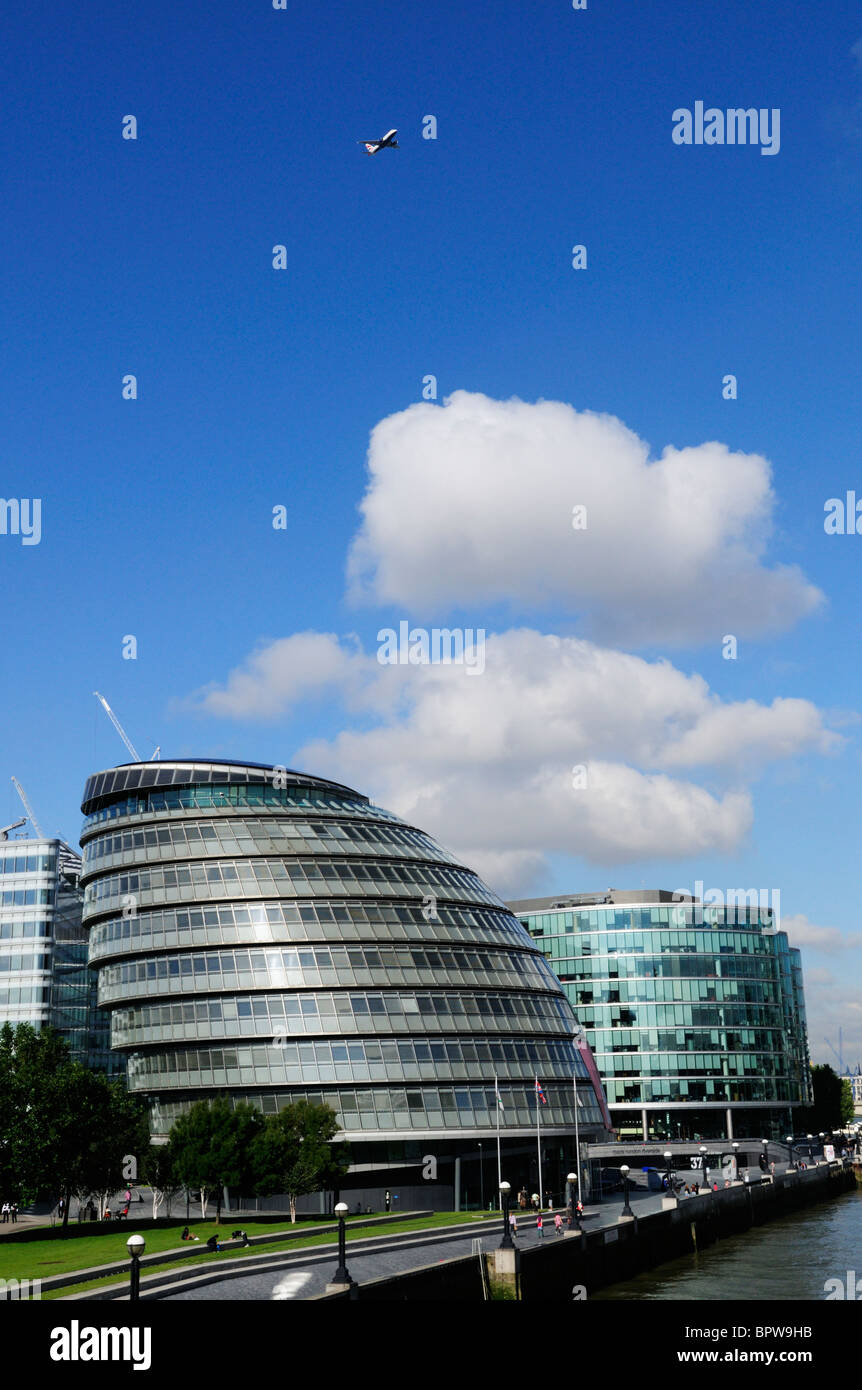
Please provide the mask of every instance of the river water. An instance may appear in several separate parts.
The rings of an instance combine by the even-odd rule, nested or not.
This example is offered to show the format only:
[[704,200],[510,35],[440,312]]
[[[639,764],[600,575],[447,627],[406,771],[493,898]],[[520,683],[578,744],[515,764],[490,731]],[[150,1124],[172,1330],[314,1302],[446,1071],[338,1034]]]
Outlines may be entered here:
[[596,1292],[590,1300],[826,1300],[826,1280],[838,1278],[846,1288],[848,1271],[855,1271],[856,1278],[862,1280],[862,1187],[846,1194],[717,1243],[700,1252],[669,1262],[632,1280]]

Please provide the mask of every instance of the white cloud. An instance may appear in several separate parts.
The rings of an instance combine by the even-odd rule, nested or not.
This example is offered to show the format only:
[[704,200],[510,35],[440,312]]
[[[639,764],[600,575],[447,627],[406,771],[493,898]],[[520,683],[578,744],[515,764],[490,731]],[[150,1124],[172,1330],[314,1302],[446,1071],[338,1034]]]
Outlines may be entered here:
[[[717,441],[680,449],[668,446],[658,460],[649,461],[649,446],[614,416],[577,411],[563,402],[496,401],[480,394],[457,391],[441,406],[422,402],[384,419],[373,429],[369,451],[370,481],[360,509],[363,520],[350,552],[348,574],[353,598],[405,605],[412,612],[432,613],[456,604],[460,610],[498,601],[524,606],[562,604],[582,621],[586,633],[627,645],[718,642],[728,632],[740,637],[784,630],[819,606],[823,597],[795,566],[764,564],[774,505],[769,462],[759,455],[733,452]],[[573,530],[572,509],[577,503],[587,507],[587,529]]]
[[862,933],[843,931],[836,927],[822,926],[811,922],[805,914],[781,914],[781,929],[787,932],[791,946],[831,953],[847,950],[858,950],[862,944]]
[[[668,663],[603,649],[587,641],[517,629],[487,637],[484,674],[471,676],[459,665],[382,666],[352,643],[346,647],[330,634],[298,634],[255,652],[245,667],[230,674],[224,689],[210,688],[201,701],[206,711],[237,717],[277,716],[324,691],[340,692],[347,707],[375,720],[372,726],[305,745],[296,763],[357,787],[436,836],[486,876],[498,892],[522,892],[541,882],[549,854],[560,853],[606,865],[738,850],[751,828],[750,770],[770,760],[828,748],[832,740],[815,707],[804,701],[722,703],[700,676],[684,674]],[[698,767],[708,768],[719,786],[708,787],[677,774]],[[586,788],[573,787],[573,767],[586,767]]]
[[370,662],[347,647],[334,634],[303,632],[259,646],[247,660],[244,667],[231,672],[225,685],[219,688],[215,682],[190,697],[192,705],[211,714],[239,718],[272,718],[305,698],[318,695],[328,689],[336,689],[344,696],[360,684]]
[[853,1069],[862,1061],[862,1001],[857,984],[843,977],[839,980],[822,969],[807,969],[803,957],[803,974],[810,1055],[813,1061],[830,1065],[835,1071],[839,1071],[839,1064],[832,1048],[839,1049],[839,1027],[843,1035],[843,1054],[845,1063]]

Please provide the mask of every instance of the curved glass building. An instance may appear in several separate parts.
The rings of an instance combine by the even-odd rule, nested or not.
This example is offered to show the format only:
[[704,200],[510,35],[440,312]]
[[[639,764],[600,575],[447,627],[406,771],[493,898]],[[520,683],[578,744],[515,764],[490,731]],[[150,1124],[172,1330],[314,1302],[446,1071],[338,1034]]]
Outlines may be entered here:
[[810,1080],[800,954],[776,926],[771,908],[759,905],[756,892],[713,906],[663,891],[609,892],[510,903],[557,972],[591,1044],[619,1138],[679,1140],[724,1137],[781,1137],[794,1130],[793,1110],[810,1102]]
[[[574,1077],[583,1136],[604,1134],[603,1096],[572,1040],[576,1022],[560,983],[520,922],[479,878],[423,833],[344,785],[259,764],[183,761],[125,765],[90,777],[83,798],[83,886],[90,964],[98,968],[99,1005],[110,1010],[112,1046],[127,1055],[129,1086],[151,1099],[153,1133],[162,1136],[191,1101],[223,1092],[271,1113],[299,1096],[331,1105],[352,1147],[355,1171],[375,1172],[379,1182],[420,1183],[421,1171],[450,1166],[442,1179],[457,1200],[496,1190],[496,1124],[508,1149],[525,1157],[508,1181],[535,1182],[524,1141],[530,1136],[534,1156],[538,1104],[541,1131],[565,1174],[572,1150],[561,1141],[574,1130]],[[537,1077],[547,1103],[538,1102]]]

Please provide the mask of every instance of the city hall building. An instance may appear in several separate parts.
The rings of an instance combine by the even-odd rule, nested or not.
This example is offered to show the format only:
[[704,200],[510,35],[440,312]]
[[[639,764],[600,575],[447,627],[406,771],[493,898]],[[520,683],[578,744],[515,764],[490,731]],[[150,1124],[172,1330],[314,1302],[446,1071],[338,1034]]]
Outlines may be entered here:
[[603,1083],[613,1122],[621,1139],[666,1140],[781,1138],[799,1128],[795,1112],[812,1101],[800,954],[776,926],[771,908],[730,902],[712,906],[665,891],[609,892],[600,895],[580,894],[514,902],[509,904],[552,964],[589,1039]]
[[592,1058],[575,1047],[573,1011],[540,946],[485,883],[426,835],[351,789],[323,779],[252,763],[166,761],[125,765],[90,777],[83,796],[83,912],[102,1007],[110,1012],[112,1046],[127,1057],[130,1089],[150,1099],[153,1135],[166,1137],[176,1117],[194,1101],[224,1093],[270,1114],[299,1097],[333,1107],[354,1160],[344,1190],[393,1193],[402,1203],[490,1205],[497,1188],[496,1137],[499,1122],[504,1180],[538,1190],[537,1123],[542,1153],[544,1191],[561,1195],[574,1158],[575,1104],[583,1138],[604,1137],[608,1114]]

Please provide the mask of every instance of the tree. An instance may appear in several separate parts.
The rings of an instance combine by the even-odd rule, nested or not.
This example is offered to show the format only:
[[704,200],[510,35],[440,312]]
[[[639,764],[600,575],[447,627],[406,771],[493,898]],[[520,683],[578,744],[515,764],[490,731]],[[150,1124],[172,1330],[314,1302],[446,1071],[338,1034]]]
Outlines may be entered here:
[[167,1215],[170,1216],[170,1202],[183,1185],[176,1172],[175,1156],[170,1143],[150,1145],[144,1157],[143,1172],[144,1180],[150,1184],[152,1189],[152,1215],[154,1220],[163,1201],[167,1201]]
[[53,1125],[54,1096],[57,1080],[71,1064],[67,1044],[49,1028],[39,1031],[28,1024],[4,1025],[0,1031],[0,1137],[0,1175],[5,1193],[24,1203],[51,1197],[59,1186],[59,1170]]
[[4,1192],[25,1203],[62,1194],[65,1198],[64,1226],[68,1224],[70,1195],[112,1190],[119,1184],[124,1154],[140,1152],[149,1141],[143,1102],[128,1095],[123,1082],[114,1082],[70,1059],[66,1042],[50,1029],[37,1030],[28,1024],[0,1028],[0,1135],[0,1176]]
[[195,1102],[185,1115],[180,1116],[171,1130],[170,1141],[175,1157],[175,1169],[184,1186],[199,1190],[203,1219],[206,1214],[206,1202],[214,1191],[217,1195],[217,1223],[220,1219],[223,1189],[232,1187],[249,1192],[253,1190],[254,1176],[250,1161],[255,1136],[263,1124],[263,1115],[247,1102],[240,1102],[233,1108],[227,1096],[219,1096],[210,1101]]
[[91,1071],[77,1063],[71,1063],[57,1075],[53,1108],[53,1133],[61,1168],[61,1190],[65,1198],[64,1225],[68,1225],[70,1198],[73,1194],[83,1201],[89,1194],[97,1193],[102,1211],[108,1194],[120,1187],[124,1160],[127,1155],[143,1155],[149,1147],[149,1133],[145,1107],[140,1099],[129,1095],[122,1082],[110,1082],[104,1074]]
[[299,1100],[288,1105],[276,1115],[267,1117],[262,1130],[255,1140],[253,1158],[257,1180],[256,1189],[262,1196],[287,1191],[290,1204],[291,1221],[296,1222],[296,1198],[331,1186],[337,1187],[349,1165],[348,1145],[331,1143],[339,1129],[335,1113],[330,1106],[313,1104],[305,1100]]
[[806,1127],[813,1132],[827,1131],[842,1127],[842,1080],[828,1064],[812,1066],[811,1073],[814,1097],[813,1105],[804,1112]]
[[841,1112],[841,1126],[846,1127],[853,1122],[855,1114],[855,1105],[851,1081],[845,1076],[841,1081],[841,1096],[840,1100]]

